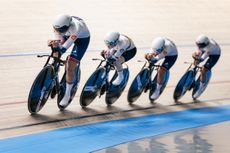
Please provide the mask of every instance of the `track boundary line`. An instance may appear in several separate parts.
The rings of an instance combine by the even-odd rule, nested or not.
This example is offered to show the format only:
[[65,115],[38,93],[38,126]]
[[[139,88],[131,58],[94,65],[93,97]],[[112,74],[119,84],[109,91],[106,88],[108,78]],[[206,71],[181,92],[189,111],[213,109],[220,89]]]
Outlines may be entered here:
[[[20,53],[4,54],[0,54],[0,58],[4,58],[15,57],[22,57],[31,56],[35,56],[41,54],[48,54],[51,52],[45,51],[43,52],[28,52]],[[181,44],[183,45],[177,45],[177,47],[188,48],[195,47],[195,44],[183,44],[185,45]],[[150,48],[151,47],[137,47],[138,50],[146,50]],[[220,46],[230,46],[230,43],[220,43]],[[102,49],[89,49],[90,52],[96,52]],[[65,53],[69,53],[71,52],[67,52]]]

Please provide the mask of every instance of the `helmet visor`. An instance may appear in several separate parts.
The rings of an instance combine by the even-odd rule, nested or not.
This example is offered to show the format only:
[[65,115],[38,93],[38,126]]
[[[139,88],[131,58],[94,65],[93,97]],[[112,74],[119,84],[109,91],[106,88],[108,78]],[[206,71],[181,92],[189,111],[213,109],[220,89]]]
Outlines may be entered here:
[[108,46],[113,47],[117,45],[118,40],[110,42],[111,41],[106,41],[105,39],[105,44]]
[[69,26],[65,26],[58,28],[54,27],[55,30],[61,33],[64,33],[68,30]]
[[154,48],[154,51],[158,53],[159,54],[164,50],[164,46],[160,48]]
[[201,49],[206,47],[208,44],[206,43],[196,43],[199,49],[200,47]]

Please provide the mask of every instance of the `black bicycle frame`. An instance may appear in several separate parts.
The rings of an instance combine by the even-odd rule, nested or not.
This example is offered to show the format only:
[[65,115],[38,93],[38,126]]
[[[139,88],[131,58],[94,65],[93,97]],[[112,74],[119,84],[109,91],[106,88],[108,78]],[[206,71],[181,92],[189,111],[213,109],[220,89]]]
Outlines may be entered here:
[[[109,79],[108,81],[109,75],[108,75],[110,71],[110,70],[114,68],[115,67],[104,58],[103,60],[95,58],[92,60],[100,60],[100,64],[98,65],[96,69],[99,69],[97,68],[101,67],[102,63],[105,62],[107,63],[103,66],[105,69],[105,76],[107,77],[104,77],[102,82],[103,82],[102,86],[105,84],[107,88],[109,84]],[[97,80],[96,78],[95,81]]]
[[[65,65],[65,61],[61,60],[60,57],[54,57],[53,55],[54,51],[53,47],[52,49],[51,47],[52,51],[51,55],[37,55],[38,58],[39,56],[39,58],[48,56],[48,58],[46,62],[43,67],[46,67],[49,63],[51,58],[55,59],[54,60],[52,64],[51,65],[53,66],[54,70],[54,78],[52,80],[52,85],[51,83],[52,87],[53,87],[56,82],[57,88],[58,89],[60,89],[59,78],[58,73],[60,65],[61,67],[64,63]],[[43,85],[45,81],[46,80],[43,80],[41,85]]]
[[[158,68],[162,66],[158,65],[156,65],[148,61],[145,61],[145,63],[142,68],[142,70],[145,68],[147,63],[148,63],[148,67],[147,67],[149,70],[149,74],[147,82],[147,84],[146,88],[149,89],[150,86],[152,81],[152,74],[155,68],[155,70],[156,70],[160,69]],[[143,61],[138,61],[141,62]]]
[[[200,69],[201,69],[200,65],[199,67],[197,63],[196,65],[193,63],[192,62],[187,70],[188,72],[190,68],[191,70],[191,68],[194,64],[194,68],[192,68],[192,70],[194,73],[193,74],[193,78],[191,86],[193,84],[196,78],[197,73],[199,70]],[[188,87],[191,88],[191,87],[192,86]],[[189,62],[184,62],[187,63]]]

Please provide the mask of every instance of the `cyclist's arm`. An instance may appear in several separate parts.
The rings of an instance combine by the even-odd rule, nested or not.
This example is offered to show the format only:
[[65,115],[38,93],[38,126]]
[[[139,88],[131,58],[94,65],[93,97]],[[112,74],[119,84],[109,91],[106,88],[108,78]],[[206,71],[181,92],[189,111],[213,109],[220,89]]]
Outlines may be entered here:
[[110,54],[113,55],[116,53],[117,49],[113,48],[112,47],[109,51]]
[[205,52],[200,58],[200,62],[204,61],[208,56],[209,58],[209,51],[205,51]]
[[65,53],[68,48],[77,40],[77,36],[79,32],[79,28],[78,28],[74,25],[70,27],[69,31],[71,34],[69,38],[62,44],[64,45],[60,45],[59,48],[61,53]]
[[127,50],[130,45],[130,43],[128,39],[122,39],[122,41],[121,42],[117,44],[117,50],[115,54],[113,55],[118,58],[122,56],[121,55],[126,51],[126,48]]
[[117,51],[115,51],[117,52],[113,55],[118,58],[122,56],[121,55],[126,51],[122,48]]
[[113,56],[116,51],[116,49],[112,48],[107,48],[105,49],[101,52],[101,53],[104,58],[108,58],[112,56],[112,54]]
[[164,58],[165,58],[166,54],[167,56],[167,51],[163,51],[162,53],[158,54],[156,54],[158,55],[153,58],[158,61]]
[[201,57],[202,53],[202,51],[198,50],[199,51],[195,51],[192,55],[192,57],[196,60],[197,60]]
[[64,43],[64,44],[61,46],[67,50],[76,40],[77,39],[77,35],[76,34],[72,34]]
[[151,52],[147,53],[144,55],[145,59],[150,60],[150,59],[155,57],[156,56],[157,56],[155,52]]
[[145,54],[145,58],[149,61],[153,62],[151,63],[156,63],[157,62],[165,57],[165,54],[163,53],[159,54],[155,52],[153,52]]

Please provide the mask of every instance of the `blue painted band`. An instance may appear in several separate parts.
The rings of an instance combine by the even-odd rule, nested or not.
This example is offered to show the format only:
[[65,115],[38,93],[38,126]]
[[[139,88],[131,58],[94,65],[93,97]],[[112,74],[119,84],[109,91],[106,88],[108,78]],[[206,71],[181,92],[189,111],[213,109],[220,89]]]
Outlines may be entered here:
[[230,105],[222,105],[224,106],[202,108],[161,114],[156,114],[139,117],[117,120],[103,122],[86,125],[70,127],[33,134],[0,140],[0,153],[41,153],[45,152],[54,153],[86,153],[115,145],[122,143],[139,139],[147,137],[154,136],[171,132],[207,125],[230,120]]

